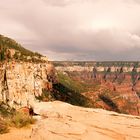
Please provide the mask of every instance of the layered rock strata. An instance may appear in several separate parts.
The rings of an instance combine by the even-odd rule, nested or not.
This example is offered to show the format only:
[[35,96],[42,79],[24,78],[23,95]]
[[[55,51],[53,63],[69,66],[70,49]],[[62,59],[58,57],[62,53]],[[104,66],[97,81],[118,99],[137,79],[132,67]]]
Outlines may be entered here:
[[2,63],[0,67],[0,100],[4,101],[4,102],[9,104],[12,107],[17,108],[27,106],[31,106],[37,101],[36,98],[42,95],[42,91],[45,90],[51,90],[53,82],[55,82],[55,74],[54,69],[52,65],[48,63],[42,63],[36,64],[38,63],[20,62],[9,62],[7,63]]

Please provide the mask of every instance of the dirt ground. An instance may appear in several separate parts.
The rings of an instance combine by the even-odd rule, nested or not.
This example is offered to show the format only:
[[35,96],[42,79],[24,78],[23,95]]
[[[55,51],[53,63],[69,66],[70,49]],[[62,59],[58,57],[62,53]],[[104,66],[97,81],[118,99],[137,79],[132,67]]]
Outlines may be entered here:
[[30,140],[30,136],[32,131],[32,126],[30,126],[30,127],[18,129],[16,128],[10,128],[10,131],[7,133],[0,135],[0,140]]

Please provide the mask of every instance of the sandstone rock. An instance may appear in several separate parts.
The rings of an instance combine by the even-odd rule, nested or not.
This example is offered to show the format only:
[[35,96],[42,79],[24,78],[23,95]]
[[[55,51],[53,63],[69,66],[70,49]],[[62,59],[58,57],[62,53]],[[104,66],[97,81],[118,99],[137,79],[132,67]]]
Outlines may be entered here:
[[9,104],[11,107],[18,108],[26,106],[31,106],[37,101],[35,97],[41,96],[42,95],[42,91],[43,89],[47,90],[51,90],[52,86],[52,84],[55,80],[55,73],[54,69],[52,65],[48,63],[40,63],[38,64],[26,62],[9,62],[1,65],[0,70],[1,75],[0,76],[0,100],[1,100]]
[[34,110],[41,114],[42,115],[44,115],[44,119],[38,122],[38,123],[33,129],[31,135],[31,139],[36,140],[93,140],[91,139],[100,140],[139,140],[140,138],[140,117],[133,116],[129,115],[118,114],[118,113],[106,111],[101,109],[97,109],[83,108],[70,105],[66,103],[55,101],[56,102],[40,103],[36,104]]

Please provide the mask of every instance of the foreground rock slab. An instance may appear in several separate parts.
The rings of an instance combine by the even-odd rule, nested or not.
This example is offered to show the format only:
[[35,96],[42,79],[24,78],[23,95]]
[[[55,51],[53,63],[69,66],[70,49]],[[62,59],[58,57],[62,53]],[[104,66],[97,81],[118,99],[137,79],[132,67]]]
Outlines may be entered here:
[[28,128],[24,128],[20,129],[10,128],[10,132],[2,135],[0,135],[0,140],[140,140],[140,117],[129,115],[125,115],[99,109],[82,108],[82,107],[73,106],[69,104],[57,101],[53,102],[43,102],[34,104],[34,112],[41,115],[35,117],[38,119],[37,123],[32,126]]
[[42,119],[37,123],[33,129],[31,134],[30,139],[39,140],[95,140],[140,140],[140,117],[128,115],[119,114],[114,112],[107,111],[100,109],[92,109],[73,106],[69,104],[57,101],[53,102],[46,102],[38,103],[34,105],[34,109],[35,113],[42,115]]

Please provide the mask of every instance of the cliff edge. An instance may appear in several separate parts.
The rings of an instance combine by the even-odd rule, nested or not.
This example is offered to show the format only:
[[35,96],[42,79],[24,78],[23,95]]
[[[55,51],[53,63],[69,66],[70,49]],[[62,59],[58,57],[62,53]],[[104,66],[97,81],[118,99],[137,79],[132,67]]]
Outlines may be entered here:
[[40,118],[38,122],[31,128],[25,129],[14,129],[9,132],[11,133],[0,135],[0,139],[3,140],[9,140],[13,139],[20,140],[94,140],[92,139],[99,140],[139,140],[140,138],[140,117],[136,116],[128,115],[121,114],[101,109],[97,109],[85,108],[74,106],[63,102],[57,101],[53,101],[55,102],[43,102],[37,103],[34,107],[35,113],[40,114]]
[[49,62],[47,58],[36,52],[33,52],[23,47],[15,41],[14,40],[9,38],[2,35],[0,35],[0,100],[14,108],[19,109],[17,108],[26,107],[32,107],[34,103],[38,101],[39,100],[36,100],[41,98],[42,94],[48,92],[52,90],[52,86],[55,81],[55,71],[53,65]]
[[138,117],[130,115],[125,115],[113,112],[100,109],[96,109],[84,108],[75,106],[65,103],[57,101],[53,102],[43,103],[37,103],[34,109],[35,109],[36,113],[38,113],[45,118],[38,122],[38,123],[33,129],[31,136],[32,139],[37,140],[41,140],[45,139],[50,140],[90,140],[94,139],[99,140],[139,140],[140,138],[140,117]]

